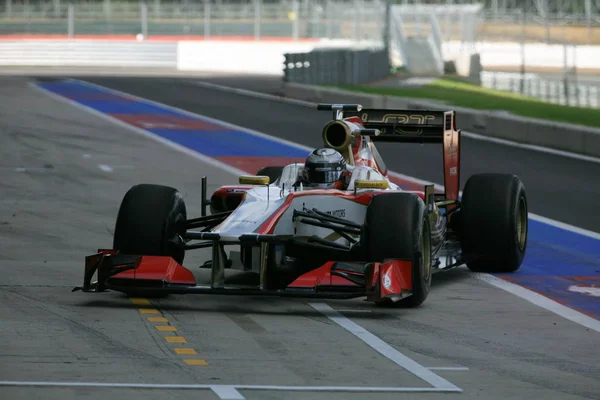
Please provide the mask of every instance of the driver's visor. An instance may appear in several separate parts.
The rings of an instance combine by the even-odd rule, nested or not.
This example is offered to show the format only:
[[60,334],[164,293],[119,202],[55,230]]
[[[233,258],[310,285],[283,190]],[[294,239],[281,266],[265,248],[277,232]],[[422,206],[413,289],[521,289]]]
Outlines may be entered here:
[[317,167],[315,168],[311,168],[306,170],[307,177],[310,183],[332,183],[336,182],[339,178],[340,174],[342,173],[341,169],[339,170],[335,170],[330,167],[323,167],[321,168]]

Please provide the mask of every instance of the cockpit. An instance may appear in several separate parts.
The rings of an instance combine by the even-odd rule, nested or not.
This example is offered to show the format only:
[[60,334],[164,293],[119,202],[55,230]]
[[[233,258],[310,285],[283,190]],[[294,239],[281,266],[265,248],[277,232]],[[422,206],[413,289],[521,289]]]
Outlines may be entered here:
[[[348,186],[345,190],[353,191],[355,187],[355,183],[357,180],[364,181],[388,181],[383,175],[373,168],[366,166],[348,166],[348,169],[351,173],[351,175]],[[294,185],[298,183],[303,175],[304,163],[293,163],[285,166],[279,179],[274,184],[281,188],[293,190]],[[295,190],[304,190],[308,188],[303,185],[301,186],[297,186]]]

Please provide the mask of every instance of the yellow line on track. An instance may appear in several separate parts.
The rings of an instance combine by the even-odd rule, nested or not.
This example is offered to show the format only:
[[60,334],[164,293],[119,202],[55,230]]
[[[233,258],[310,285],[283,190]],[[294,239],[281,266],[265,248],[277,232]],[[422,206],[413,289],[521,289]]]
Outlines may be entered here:
[[204,360],[198,359],[197,359],[184,359],[184,362],[188,365],[199,365],[204,366],[209,364]]
[[[143,307],[138,309],[141,314],[158,314],[162,316],[151,317],[147,317],[147,322],[160,323],[165,323],[168,325],[154,325],[156,330],[162,332],[177,332],[177,328],[169,323],[169,320],[163,316],[159,310],[155,308],[147,308]],[[198,354],[196,350],[192,348],[180,347],[173,348],[174,354],[181,355],[196,355]],[[178,343],[183,344],[187,343],[185,337],[175,334],[173,335],[163,336],[167,343]],[[207,361],[202,359],[186,358],[188,359],[183,359],[184,363],[191,366],[204,366],[209,365]],[[132,303],[138,306],[148,306],[153,304],[148,299],[142,298],[128,298]]]
[[133,304],[138,305],[151,305],[150,301],[146,299],[142,298],[130,298],[130,300]]
[[155,328],[160,331],[169,332],[177,331],[176,327],[175,327],[171,325],[156,325]]
[[165,336],[164,339],[169,343],[187,343],[187,340],[182,336]]
[[179,355],[195,355],[198,353],[192,348],[173,348],[174,352]]
[[144,308],[139,309],[139,311],[143,314],[160,314],[160,312],[156,309]]
[[149,322],[168,322],[168,320],[166,318],[162,317],[149,317],[147,318]]

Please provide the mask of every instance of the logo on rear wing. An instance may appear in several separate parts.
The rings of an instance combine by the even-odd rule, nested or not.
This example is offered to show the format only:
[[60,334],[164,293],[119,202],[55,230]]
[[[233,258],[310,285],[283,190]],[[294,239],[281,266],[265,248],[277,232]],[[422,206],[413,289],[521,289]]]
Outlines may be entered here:
[[347,112],[346,115],[353,114],[361,119],[365,127],[375,127],[381,131],[381,134],[396,135],[410,135],[419,136],[424,135],[426,132],[438,137],[443,131],[444,127],[444,112],[413,112],[409,111],[391,112],[388,110],[366,109],[358,112]]

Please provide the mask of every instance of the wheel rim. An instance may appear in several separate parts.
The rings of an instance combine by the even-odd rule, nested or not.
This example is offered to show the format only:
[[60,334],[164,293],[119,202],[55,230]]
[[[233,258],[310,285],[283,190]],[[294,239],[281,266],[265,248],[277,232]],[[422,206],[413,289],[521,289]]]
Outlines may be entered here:
[[518,202],[516,216],[516,226],[517,242],[519,248],[522,252],[525,248],[527,237],[527,209],[525,199],[521,196]]

